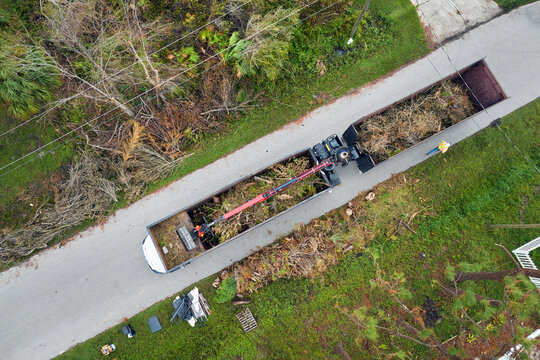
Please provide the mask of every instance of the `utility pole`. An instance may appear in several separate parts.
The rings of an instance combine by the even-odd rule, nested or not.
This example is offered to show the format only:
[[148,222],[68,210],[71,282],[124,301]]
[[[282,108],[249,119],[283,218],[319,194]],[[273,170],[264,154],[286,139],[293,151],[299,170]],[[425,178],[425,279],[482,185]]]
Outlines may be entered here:
[[372,0],[367,0],[361,12],[361,13],[355,23],[351,32],[349,40],[347,41],[347,45],[349,45],[353,43],[353,37],[360,23],[360,22],[364,16]]

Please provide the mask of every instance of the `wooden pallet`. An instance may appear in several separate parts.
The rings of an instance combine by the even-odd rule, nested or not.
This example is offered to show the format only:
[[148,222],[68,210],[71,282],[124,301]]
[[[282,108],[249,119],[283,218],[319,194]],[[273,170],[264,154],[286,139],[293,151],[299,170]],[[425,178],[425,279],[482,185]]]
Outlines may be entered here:
[[199,300],[202,307],[204,311],[207,315],[211,315],[211,311],[208,303],[204,296],[200,293],[199,294]]
[[256,328],[257,328],[258,325],[249,308],[246,308],[246,309],[236,315],[241,324],[243,329],[246,333]]

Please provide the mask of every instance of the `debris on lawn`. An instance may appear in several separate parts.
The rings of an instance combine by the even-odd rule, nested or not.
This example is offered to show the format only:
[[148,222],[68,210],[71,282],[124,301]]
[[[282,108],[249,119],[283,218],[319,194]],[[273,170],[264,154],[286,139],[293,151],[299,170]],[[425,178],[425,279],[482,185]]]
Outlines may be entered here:
[[363,121],[358,127],[360,142],[367,153],[371,155],[375,162],[380,162],[394,155],[398,152],[406,149],[442,130],[465,119],[475,113],[473,104],[467,95],[465,86],[451,81],[446,81],[434,86],[429,90],[411,98]]
[[[272,246],[268,246],[234,266],[234,270],[237,280],[237,289],[238,293],[252,292],[279,278],[313,277],[325,271],[339,260],[338,252],[342,249],[333,243],[327,235],[327,231],[316,225],[298,227],[292,234]],[[314,220],[315,224],[321,220]]]
[[245,308],[245,309],[236,315],[243,329],[246,333],[258,327],[258,325],[256,321],[249,308]]
[[[214,225],[213,230],[219,242],[223,242],[293,206],[305,199],[314,195],[327,186],[319,176],[313,176],[307,178],[266,201],[254,207],[246,209],[236,216],[228,220]],[[263,173],[253,178],[246,180],[220,196],[205,204],[202,208],[199,215],[203,215],[208,219],[215,219],[261,193],[277,186],[311,167],[309,156],[302,156],[281,164],[276,164]]]
[[[233,276],[237,279],[237,297],[254,292],[275,280],[282,278],[315,278],[339,261],[348,253],[361,251],[365,245],[373,239],[374,233],[371,229],[385,223],[389,238],[395,229],[394,217],[382,217],[380,207],[392,206],[395,210],[395,214],[401,214],[407,224],[412,230],[414,215],[420,213],[418,209],[403,199],[402,194],[394,199],[387,199],[379,205],[375,198],[371,199],[364,193],[344,206],[329,213],[321,218],[314,220],[307,225],[298,226],[292,233],[273,244],[264,248],[232,266],[229,272],[224,272],[215,281],[216,286],[223,279]],[[410,186],[400,176],[394,176],[391,180],[374,188],[371,193],[382,194],[397,186]],[[412,232],[403,236],[411,236]]]

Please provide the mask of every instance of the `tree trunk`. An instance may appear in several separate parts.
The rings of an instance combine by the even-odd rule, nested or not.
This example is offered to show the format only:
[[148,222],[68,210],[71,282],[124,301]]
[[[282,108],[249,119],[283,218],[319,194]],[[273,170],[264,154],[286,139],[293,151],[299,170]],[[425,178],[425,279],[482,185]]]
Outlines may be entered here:
[[112,97],[111,96],[110,101],[119,108],[126,114],[128,115],[128,117],[132,118],[134,117],[134,113],[126,106],[122,103],[119,102],[116,98]]
[[352,360],[351,356],[345,350],[342,342],[340,342],[335,346],[334,351],[334,352],[341,356],[342,359],[345,360]]
[[233,301],[233,305],[241,305],[250,304],[251,302],[251,300],[249,299],[238,299]]
[[519,274],[522,274],[527,276],[540,278],[540,270],[528,269],[514,269],[512,270],[508,270],[492,272],[474,272],[470,273],[464,272],[458,272],[456,279],[457,282],[468,280],[503,280],[507,276],[515,276]]

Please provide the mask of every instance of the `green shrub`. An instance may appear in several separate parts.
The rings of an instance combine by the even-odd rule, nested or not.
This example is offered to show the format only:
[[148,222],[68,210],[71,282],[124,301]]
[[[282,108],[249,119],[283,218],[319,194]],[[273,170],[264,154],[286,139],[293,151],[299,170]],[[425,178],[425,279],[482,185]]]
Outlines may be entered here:
[[261,73],[270,80],[275,80],[281,73],[281,71],[287,62],[292,34],[292,30],[291,26],[298,21],[298,13],[293,13],[296,9],[287,9],[279,7],[277,9],[263,16],[257,14],[252,16],[248,22],[244,40],[245,44],[245,48],[238,56],[238,70],[243,75],[250,75],[254,76]]
[[9,25],[9,14],[4,10],[0,8],[0,27],[1,27]]
[[236,294],[236,280],[233,276],[233,278],[228,278],[222,281],[220,286],[217,290],[214,299],[215,303],[224,303],[228,301],[233,299]]
[[43,50],[39,47],[26,45],[20,45],[14,46],[5,41],[0,44],[0,101],[6,104],[9,113],[14,117],[20,119],[25,119],[38,111],[41,102],[51,99],[52,95],[50,90],[59,85],[60,81],[51,65],[49,60]]

